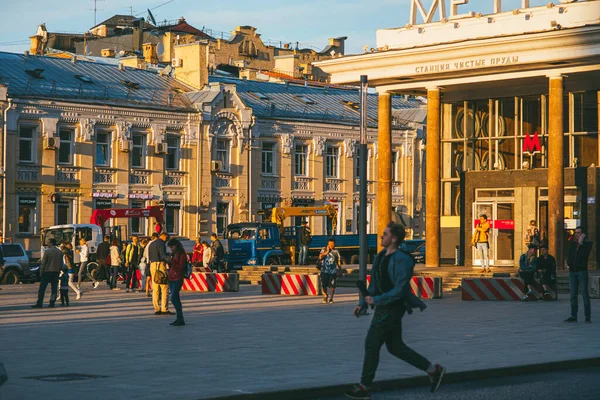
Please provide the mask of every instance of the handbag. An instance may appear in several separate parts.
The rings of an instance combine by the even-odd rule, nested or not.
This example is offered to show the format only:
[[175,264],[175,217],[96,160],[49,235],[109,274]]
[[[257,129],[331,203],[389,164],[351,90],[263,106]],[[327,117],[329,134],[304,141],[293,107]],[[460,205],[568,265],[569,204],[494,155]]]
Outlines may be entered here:
[[156,270],[152,277],[154,283],[164,285],[164,284],[168,284],[168,281],[166,271],[165,271],[159,267]]

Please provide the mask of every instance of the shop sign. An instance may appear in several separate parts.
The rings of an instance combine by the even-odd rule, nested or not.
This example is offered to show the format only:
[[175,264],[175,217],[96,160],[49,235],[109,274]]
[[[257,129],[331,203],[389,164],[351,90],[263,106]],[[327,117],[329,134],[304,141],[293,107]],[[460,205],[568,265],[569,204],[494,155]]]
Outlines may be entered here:
[[112,200],[96,200],[96,208],[111,208],[112,206]]
[[19,204],[22,205],[31,205],[35,206],[37,203],[36,198],[32,197],[33,198],[25,197],[20,197],[19,200]]
[[132,193],[128,194],[128,196],[129,199],[138,199],[147,200],[151,200],[155,197],[151,194],[139,193]]
[[[503,230],[514,230],[515,224],[514,220],[490,220],[486,221],[490,224],[490,228],[494,229]],[[474,228],[476,228],[479,224],[479,219],[478,219],[474,221]]]
[[523,143],[523,147],[522,149],[523,153],[527,153],[531,155],[541,152],[541,145],[538,132],[534,132],[533,137],[527,132]]
[[118,193],[106,192],[92,192],[92,198],[106,198],[113,199],[118,198]]
[[279,203],[282,201],[282,197],[273,195],[265,195],[261,196],[258,196],[258,201],[262,203]]
[[419,65],[415,67],[415,74],[434,73],[455,71],[459,71],[485,67],[507,65],[511,65],[519,63],[519,56],[515,55],[513,56],[491,57],[468,59],[464,59],[451,62],[446,62],[440,63]]
[[580,226],[580,220],[578,219],[565,219],[564,222],[564,229],[573,229],[573,230]]
[[179,202],[167,202],[166,205],[166,207],[171,208],[179,208],[181,207],[181,203]]

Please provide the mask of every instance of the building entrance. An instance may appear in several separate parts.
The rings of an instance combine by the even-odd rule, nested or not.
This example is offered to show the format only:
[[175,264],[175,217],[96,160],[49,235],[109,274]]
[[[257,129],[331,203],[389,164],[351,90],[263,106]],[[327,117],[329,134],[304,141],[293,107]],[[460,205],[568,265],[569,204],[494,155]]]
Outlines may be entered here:
[[[514,229],[515,225],[514,218],[514,192],[511,190],[487,190],[477,191],[477,199],[473,206],[473,215],[472,228],[474,229],[479,220],[479,216],[483,214],[487,215],[490,224],[489,247],[489,253],[490,265],[499,266],[514,266],[514,248],[515,240]],[[481,266],[482,263],[476,250],[473,246],[473,266]]]

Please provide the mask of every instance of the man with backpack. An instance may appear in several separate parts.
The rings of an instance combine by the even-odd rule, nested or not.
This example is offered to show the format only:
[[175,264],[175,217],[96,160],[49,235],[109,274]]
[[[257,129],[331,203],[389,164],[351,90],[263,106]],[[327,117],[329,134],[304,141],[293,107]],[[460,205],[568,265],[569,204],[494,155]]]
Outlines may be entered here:
[[390,353],[428,374],[431,382],[431,393],[437,391],[447,369],[439,364],[434,364],[407,346],[402,339],[402,319],[409,307],[406,302],[411,302],[411,292],[410,283],[413,274],[414,264],[411,256],[398,249],[406,234],[404,228],[400,224],[389,223],[383,233],[381,239],[381,244],[384,249],[376,256],[371,271],[371,280],[367,295],[362,299],[354,311],[355,316],[359,317],[367,306],[375,306],[375,312],[365,341],[365,353],[361,378],[360,382],[345,394],[347,398],[362,400],[371,400],[370,389],[373,383],[378,365],[381,347],[385,343],[387,348]]

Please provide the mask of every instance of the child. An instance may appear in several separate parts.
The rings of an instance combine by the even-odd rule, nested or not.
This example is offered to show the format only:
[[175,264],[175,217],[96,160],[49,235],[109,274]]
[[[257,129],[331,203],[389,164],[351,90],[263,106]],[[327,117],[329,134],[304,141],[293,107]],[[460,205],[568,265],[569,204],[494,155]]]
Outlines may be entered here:
[[68,293],[69,289],[69,281],[68,266],[64,265],[60,275],[60,294],[61,306],[69,306],[69,297]]

